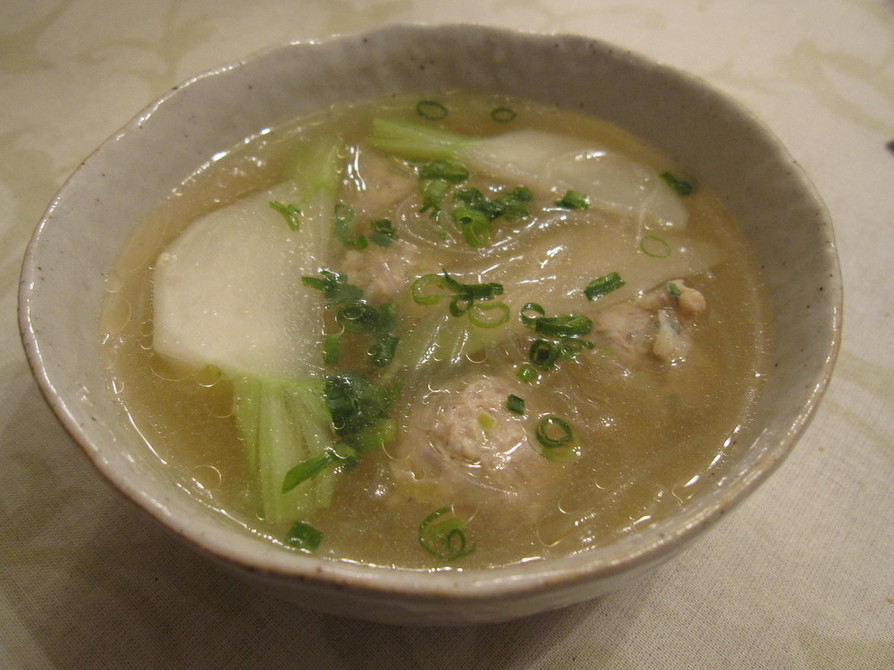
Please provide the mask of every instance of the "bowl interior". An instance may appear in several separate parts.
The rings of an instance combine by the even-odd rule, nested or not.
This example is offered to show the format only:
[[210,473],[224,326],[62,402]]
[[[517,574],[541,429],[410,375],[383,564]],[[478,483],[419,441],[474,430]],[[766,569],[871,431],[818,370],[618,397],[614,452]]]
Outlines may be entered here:
[[[748,113],[698,80],[607,44],[580,37],[529,35],[473,26],[420,27],[400,26],[316,44],[290,44],[195,78],[144,111],[86,160],[60,191],[37,230],[25,259],[20,296],[20,321],[25,348],[41,390],[69,432],[111,482],[169,528],[212,555],[262,572],[262,580],[276,583],[280,575],[301,577],[306,590],[337,582],[398,600],[402,597],[485,600],[496,595],[523,600],[532,591],[540,594],[527,611],[556,606],[606,590],[598,581],[622,578],[661,560],[738,501],[778,465],[811,415],[828,380],[839,341],[841,286],[831,226],[826,211],[798,166],[768,131]],[[712,187],[740,222],[760,261],[771,299],[772,367],[753,426],[738,437],[748,448],[738,450],[713,489],[670,520],[589,554],[538,566],[440,574],[384,572],[293,555],[254,538],[185,493],[119,412],[100,365],[98,326],[107,272],[137,222],[209,157],[260,130],[328,105],[397,92],[432,92],[459,88],[528,97],[611,120],[660,148]],[[480,604],[481,621],[497,617]]]

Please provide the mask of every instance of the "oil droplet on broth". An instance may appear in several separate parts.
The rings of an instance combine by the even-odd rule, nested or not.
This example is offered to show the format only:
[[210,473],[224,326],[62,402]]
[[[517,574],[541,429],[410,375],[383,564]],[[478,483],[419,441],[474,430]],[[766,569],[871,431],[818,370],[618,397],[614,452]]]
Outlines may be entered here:
[[232,384],[227,380],[223,380],[210,387],[201,387],[202,391],[201,395],[204,407],[210,416],[220,419],[225,419],[233,415],[234,410]]
[[538,541],[546,547],[552,547],[558,544],[573,533],[577,525],[576,517],[565,513],[558,509],[544,517],[539,521],[536,527],[536,533]]
[[106,277],[104,289],[107,293],[118,293],[124,285],[124,278],[118,271],[112,270]]
[[168,381],[181,381],[191,376],[195,371],[184,364],[178,362],[153,353],[150,360],[150,368],[153,373],[161,379]]
[[197,487],[202,490],[212,491],[219,488],[222,482],[222,476],[220,471],[215,467],[211,465],[200,465],[195,467],[190,471],[189,475]]
[[111,335],[119,334],[129,323],[132,313],[132,306],[129,300],[120,297],[106,301],[105,308],[102,313],[100,326],[101,330]]

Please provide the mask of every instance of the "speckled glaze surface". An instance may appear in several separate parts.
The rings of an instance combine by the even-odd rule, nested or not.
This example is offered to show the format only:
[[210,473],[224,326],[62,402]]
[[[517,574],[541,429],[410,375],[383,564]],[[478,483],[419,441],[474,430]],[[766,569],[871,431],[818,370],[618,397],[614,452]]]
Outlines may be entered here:
[[[744,110],[698,80],[611,45],[583,37],[537,35],[473,26],[395,26],[360,35],[275,48],[192,79],[144,111],[82,164],[55,198],[28,248],[20,291],[20,325],[28,358],[42,392],[65,427],[99,469],[124,494],[179,537],[260,586],[316,610],[394,623],[455,624],[504,620],[568,605],[618,588],[668,558],[743,499],[778,466],[812,416],[831,374],[840,338],[842,289],[832,229],[826,210],[798,166],[771,133]],[[741,223],[762,264],[771,301],[772,365],[753,429],[740,437],[751,445],[728,468],[718,485],[668,521],[585,555],[528,566],[434,574],[375,569],[293,555],[247,535],[179,490],[165,469],[123,421],[106,386],[98,355],[97,330],[106,273],[132,228],[150,208],[210,156],[261,129],[324,106],[395,91],[430,92],[453,88],[494,91],[538,99],[605,117],[657,145],[715,189]]]

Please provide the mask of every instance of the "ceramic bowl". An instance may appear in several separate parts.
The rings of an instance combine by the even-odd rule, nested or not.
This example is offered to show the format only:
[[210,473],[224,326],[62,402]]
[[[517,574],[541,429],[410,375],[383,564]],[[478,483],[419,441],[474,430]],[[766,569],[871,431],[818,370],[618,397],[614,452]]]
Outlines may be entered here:
[[[558,608],[617,589],[671,557],[755,489],[784,459],[813,414],[829,379],[839,342],[842,292],[832,229],[826,210],[801,169],[770,131],[745,110],[698,79],[603,42],[576,36],[536,35],[465,25],[432,27],[394,26],[365,34],[276,47],[187,81],[147,108],[89,157],[60,190],[36,231],[25,258],[20,293],[20,327],[27,355],[42,393],[64,426],[103,475],[154,519],[201,552],[279,596],[321,611],[393,623],[452,624],[498,621]],[[300,555],[263,542],[187,495],[122,418],[100,364],[98,326],[107,272],[137,222],[209,157],[261,129],[326,106],[394,92],[428,92],[449,89],[471,89],[531,98],[599,116],[623,127],[660,148],[713,188],[740,222],[761,263],[771,300],[772,361],[754,423],[739,439],[748,446],[729,459],[715,484],[673,516],[616,542],[573,557],[495,569],[429,573],[375,568]]]

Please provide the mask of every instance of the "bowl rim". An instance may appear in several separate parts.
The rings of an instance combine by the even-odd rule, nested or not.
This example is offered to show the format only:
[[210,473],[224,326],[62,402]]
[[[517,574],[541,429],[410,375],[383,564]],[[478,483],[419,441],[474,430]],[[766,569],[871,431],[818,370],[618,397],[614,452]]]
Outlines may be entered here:
[[537,562],[534,570],[527,563],[472,570],[458,569],[438,572],[359,566],[346,562],[299,555],[281,550],[263,553],[264,561],[234,550],[225,540],[171,514],[168,507],[142,490],[137,482],[115,469],[85,434],[76,409],[58,394],[31,313],[31,296],[38,282],[40,248],[60,204],[78,187],[78,179],[86,165],[100,159],[106,147],[124,139],[171,100],[189,94],[200,81],[223,76],[277,54],[298,49],[334,48],[374,36],[413,35],[420,39],[434,31],[475,31],[494,39],[512,39],[542,42],[579,41],[605,52],[615,52],[641,68],[648,68],[709,94],[772,141],[779,157],[797,169],[794,177],[817,204],[828,238],[835,239],[830,217],[813,185],[772,131],[737,101],[697,76],[597,38],[571,34],[540,33],[462,23],[430,25],[398,24],[321,39],[292,41],[260,49],[235,62],[211,68],[184,81],[147,106],[92,152],[66,180],[48,207],[26,249],[19,287],[19,328],[28,363],[43,396],[67,432],[109,483],[140,509],[195,548],[243,570],[406,597],[469,600],[480,600],[542,592],[559,584],[570,587],[597,577],[607,577],[665,560],[686,540],[716,521],[744,499],[781,464],[809,424],[829,383],[840,346],[842,326],[842,297],[841,274],[834,243],[828,248],[825,260],[830,276],[825,298],[833,301],[826,358],[806,395],[806,401],[783,438],[759,458],[748,472],[726,486],[716,500],[694,513],[677,513],[641,532],[585,554]]

